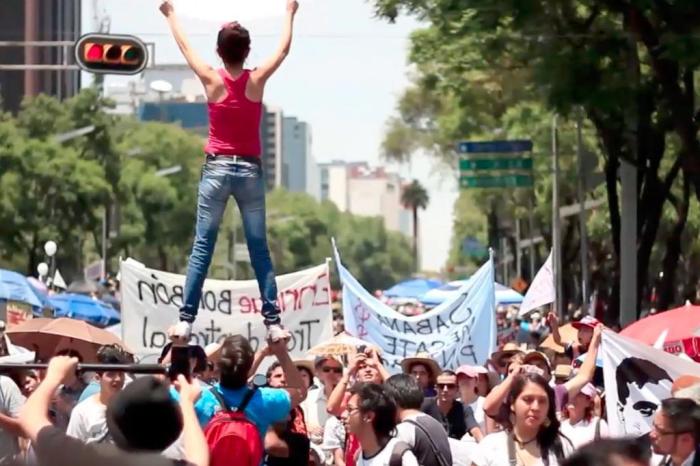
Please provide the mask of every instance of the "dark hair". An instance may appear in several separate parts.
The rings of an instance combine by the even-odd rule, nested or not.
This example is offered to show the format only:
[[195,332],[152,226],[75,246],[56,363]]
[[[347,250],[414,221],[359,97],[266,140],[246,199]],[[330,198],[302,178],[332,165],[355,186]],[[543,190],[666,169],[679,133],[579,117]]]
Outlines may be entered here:
[[700,408],[694,400],[682,398],[669,398],[662,401],[661,406],[663,413],[668,419],[672,430],[677,433],[691,433],[697,444],[700,439]]
[[273,372],[278,368],[282,367],[280,362],[278,361],[274,361],[268,368],[266,374],[266,378],[269,382],[270,377],[271,377]]
[[84,360],[83,356],[77,351],[73,349],[68,348],[55,352],[55,356],[64,356],[73,357],[77,358],[81,364]]
[[[541,426],[537,436],[537,442],[540,447],[543,460],[546,464],[549,452],[554,452],[558,459],[563,457],[563,451],[561,443],[559,430],[560,424],[556,414],[556,405],[554,391],[549,385],[547,380],[539,374],[531,373],[527,373],[516,376],[514,380],[507,401],[507,408],[510,410],[512,406],[523,391],[525,387],[528,383],[536,384],[544,390],[547,396],[549,404],[547,414],[548,424]],[[508,431],[512,431],[515,426],[508,415],[501,421]]]
[[663,380],[673,381],[666,371],[655,364],[647,360],[635,357],[630,357],[624,359],[617,367],[615,376],[617,385],[618,399],[621,407],[625,404],[629,395],[628,384],[634,383],[641,389],[645,384],[650,383],[657,384]]
[[188,350],[188,357],[191,359],[196,359],[196,363],[193,369],[193,373],[199,374],[203,373],[207,367],[207,357],[205,351],[201,346],[197,345],[189,345]]
[[375,434],[378,439],[389,438],[396,426],[396,406],[394,401],[385,391],[382,385],[371,383],[357,383],[350,390],[350,395],[357,395],[359,399],[359,404],[358,406],[360,413],[374,412],[375,416],[372,422],[372,426]]
[[131,357],[119,346],[111,344],[111,345],[102,345],[97,352],[96,357],[99,364],[129,364],[131,361]]
[[248,373],[252,366],[254,357],[254,352],[250,344],[246,338],[241,335],[233,335],[226,338],[222,343],[221,356],[218,362],[218,366],[220,373],[220,385],[224,388],[233,389],[237,389],[246,385],[248,377]]
[[249,32],[237,22],[231,22],[222,27],[218,34],[217,41],[217,51],[225,64],[234,65],[242,64],[249,54],[251,41]]
[[384,385],[386,392],[400,409],[411,409],[420,410],[424,399],[424,395],[422,390],[413,377],[406,374],[397,374],[388,378]]
[[651,451],[647,446],[646,448],[636,439],[625,438],[627,439],[599,439],[580,448],[571,456],[560,464],[563,466],[615,466],[619,464],[619,459],[627,460],[644,464],[648,464],[651,458]]

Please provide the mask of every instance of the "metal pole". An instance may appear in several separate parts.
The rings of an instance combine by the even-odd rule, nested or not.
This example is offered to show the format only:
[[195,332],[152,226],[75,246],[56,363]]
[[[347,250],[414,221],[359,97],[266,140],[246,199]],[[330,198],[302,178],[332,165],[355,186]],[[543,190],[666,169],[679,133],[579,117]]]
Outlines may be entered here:
[[515,231],[516,237],[516,269],[515,278],[520,277],[522,273],[521,260],[521,249],[520,245],[521,237],[521,232],[520,219],[516,218],[515,221],[516,233]]
[[622,187],[621,194],[621,226],[620,239],[621,263],[620,314],[620,323],[623,328],[636,320],[637,304],[637,256],[636,252],[637,236],[637,167],[621,159],[620,167],[621,183]]
[[237,233],[237,228],[236,215],[234,210],[232,217],[232,230],[233,243],[232,262],[233,268],[232,279],[235,280],[237,279],[237,264],[236,255]]
[[555,303],[558,316],[563,319],[564,317],[562,297],[561,274],[561,224],[559,212],[559,154],[558,131],[558,115],[554,115],[552,123],[552,158],[553,172],[552,207],[553,225],[552,229],[553,233],[553,269],[555,285]]
[[530,281],[534,280],[535,272],[535,250],[534,241],[535,237],[534,228],[534,204],[533,200],[534,196],[534,187],[533,189],[528,197],[528,213],[529,211],[528,220],[528,231],[530,240],[529,249],[529,263]]
[[589,289],[588,266],[588,245],[587,236],[585,200],[586,197],[584,184],[585,180],[583,169],[583,152],[582,129],[582,113],[580,110],[577,114],[577,148],[578,170],[579,173],[577,186],[578,194],[578,199],[580,207],[579,212],[580,247],[581,265],[582,309],[586,307],[588,303]]
[[102,220],[102,249],[101,253],[102,257],[101,272],[102,278],[105,279],[107,275],[107,256],[108,226],[108,222],[109,208],[107,204],[105,207],[104,214]]
[[[82,372],[125,372],[143,374],[166,374],[168,369],[164,366],[155,364],[78,364],[77,371]],[[49,364],[45,363],[30,363],[26,364],[18,363],[0,363],[0,372],[6,372],[21,369],[34,369],[36,370],[47,369]]]

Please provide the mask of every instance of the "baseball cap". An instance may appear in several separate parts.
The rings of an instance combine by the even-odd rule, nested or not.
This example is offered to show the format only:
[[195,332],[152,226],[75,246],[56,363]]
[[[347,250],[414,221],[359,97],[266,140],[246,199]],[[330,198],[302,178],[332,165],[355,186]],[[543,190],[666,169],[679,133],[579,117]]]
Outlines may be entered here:
[[107,408],[106,417],[108,429],[115,443],[120,449],[130,451],[149,451],[160,452],[164,450],[180,437],[183,426],[183,422],[180,408],[171,397],[166,383],[151,376],[147,376],[135,380],[116,395]]
[[580,321],[572,322],[571,326],[578,330],[583,327],[587,327],[593,329],[601,323],[595,318],[591,316],[584,316]]
[[488,370],[483,367],[479,366],[462,365],[455,371],[456,375],[464,375],[470,378],[477,378],[481,374],[488,374]]
[[537,351],[529,351],[525,356],[523,360],[523,364],[527,364],[536,359],[538,359],[545,363],[547,367],[551,370],[551,366],[550,362],[548,358],[544,353]]

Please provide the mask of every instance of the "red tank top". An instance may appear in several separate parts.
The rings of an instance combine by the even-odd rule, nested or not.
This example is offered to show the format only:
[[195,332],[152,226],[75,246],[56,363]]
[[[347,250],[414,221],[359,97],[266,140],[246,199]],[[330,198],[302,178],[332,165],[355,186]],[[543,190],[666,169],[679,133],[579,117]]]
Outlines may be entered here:
[[245,96],[246,86],[250,78],[250,70],[245,70],[234,80],[225,69],[220,69],[219,74],[223,78],[227,92],[227,96],[222,102],[214,103],[208,103],[209,125],[209,135],[207,144],[205,148],[205,153],[228,155],[251,156],[259,157],[261,155],[260,126],[262,111],[262,102],[253,102]]

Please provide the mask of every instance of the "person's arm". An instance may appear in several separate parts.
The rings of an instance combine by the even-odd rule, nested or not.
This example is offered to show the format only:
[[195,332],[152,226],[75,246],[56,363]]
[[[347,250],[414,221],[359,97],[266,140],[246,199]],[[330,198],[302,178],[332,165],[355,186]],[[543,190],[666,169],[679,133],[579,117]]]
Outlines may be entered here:
[[483,434],[474,416],[473,409],[469,406],[463,405],[465,423],[467,430],[471,436],[475,439],[477,443],[480,442],[483,437]]
[[344,450],[340,448],[338,448],[333,451],[334,463],[335,466],[346,466],[345,461]]
[[271,350],[270,352],[269,346],[266,346],[260,350],[261,351],[256,352],[254,358],[253,363],[249,371],[248,376],[249,379],[255,376],[258,368],[259,368],[265,358],[272,355]]
[[54,394],[59,386],[70,374],[74,373],[79,362],[77,358],[73,358],[65,356],[57,356],[50,360],[47,372],[44,379],[27,401],[21,411],[20,416],[20,423],[26,436],[34,443],[36,443],[40,431],[45,428],[53,426],[48,417],[49,405]]
[[264,441],[265,452],[272,456],[280,458],[288,458],[290,455],[289,445],[281,437],[275,428],[270,428],[266,433]]
[[329,397],[327,403],[327,412],[332,415],[339,417],[342,415],[344,407],[342,406],[344,397],[349,385],[351,378],[355,376],[359,363],[366,359],[366,355],[362,353],[357,353],[350,362],[348,370],[341,378]]
[[514,379],[520,372],[520,364],[512,364],[510,368],[509,374],[504,381],[495,387],[493,389],[485,398],[483,408],[486,415],[490,417],[497,417],[503,404],[509,393]]
[[180,406],[183,418],[183,429],[182,434],[185,450],[185,459],[190,463],[196,466],[209,466],[209,448],[197,417],[194,406],[201,394],[201,386],[196,382],[190,383],[181,373],[177,379],[180,396]]
[[601,325],[597,325],[594,330],[589,349],[577,374],[570,380],[564,383],[570,399],[577,395],[585,385],[593,380],[595,373],[597,356],[598,354],[603,326]]
[[474,438],[477,443],[481,442],[484,436],[480,428],[479,427],[475,427],[469,430],[470,435]]
[[209,65],[201,59],[197,53],[192,48],[181,26],[176,14],[171,0],[163,0],[160,7],[160,10],[166,18],[172,34],[182,54],[190,67],[206,87],[211,84],[220,80],[218,73]]
[[307,390],[301,375],[298,369],[293,362],[289,354],[287,347],[287,341],[283,339],[276,342],[268,341],[268,345],[271,351],[277,358],[282,368],[286,378],[287,384],[286,390],[289,394],[291,398],[291,407],[293,408],[297,406],[306,398]]
[[561,335],[559,331],[559,321],[558,317],[554,312],[550,312],[547,317],[547,323],[550,328],[553,339],[556,345],[563,347],[570,342],[562,342]]
[[267,81],[281,65],[289,53],[291,47],[293,32],[293,26],[294,20],[298,7],[298,2],[295,0],[287,0],[287,11],[280,45],[274,55],[270,58],[262,65],[251,72],[250,76],[253,83],[259,87],[263,87]]

